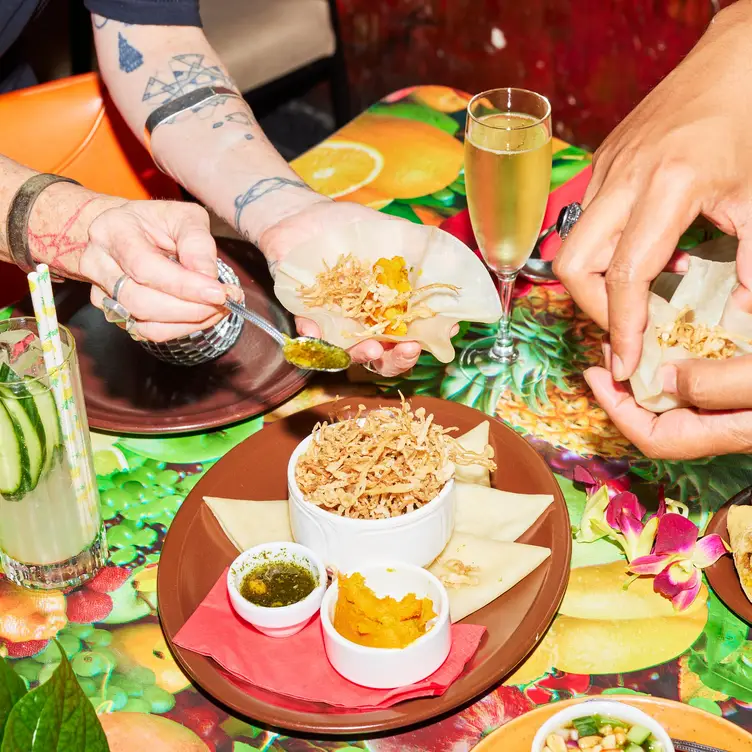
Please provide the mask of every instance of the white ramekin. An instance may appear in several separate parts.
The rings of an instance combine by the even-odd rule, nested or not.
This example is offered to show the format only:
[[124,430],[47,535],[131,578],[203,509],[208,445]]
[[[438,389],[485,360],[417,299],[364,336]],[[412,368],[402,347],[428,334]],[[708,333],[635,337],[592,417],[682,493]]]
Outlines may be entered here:
[[549,735],[575,719],[591,715],[600,715],[605,717],[616,718],[631,724],[643,726],[648,729],[663,746],[664,752],[675,752],[675,748],[666,730],[650,716],[641,710],[633,706],[613,700],[599,699],[593,699],[572,705],[555,714],[542,725],[534,737],[531,752],[540,752],[544,749],[546,739]]
[[[312,551],[296,543],[284,542],[276,542],[258,545],[243,552],[231,563],[227,577],[227,587],[232,605],[238,615],[262,633],[272,637],[288,637],[301,631],[319,609],[327,586],[327,572],[323,561]],[[242,596],[239,589],[244,575],[259,565],[275,560],[294,562],[306,567],[310,570],[318,584],[308,596],[299,602],[283,607],[263,607],[251,603]]]
[[397,517],[376,520],[347,518],[321,508],[305,500],[295,480],[295,469],[299,456],[306,450],[313,436],[309,436],[301,442],[293,453],[288,464],[288,487],[290,524],[295,541],[315,551],[325,562],[327,566],[343,571],[357,566],[386,561],[402,562],[426,567],[443,551],[453,532],[455,515],[455,482],[451,478],[435,498],[418,509]]
[[379,597],[391,596],[399,600],[411,592],[420,598],[429,597],[433,602],[437,617],[430,622],[428,631],[405,648],[375,648],[359,645],[341,636],[333,626],[334,612],[338,595],[337,580],[330,586],[325,595],[321,607],[321,621],[327,657],[336,671],[351,682],[370,688],[388,689],[409,685],[430,676],[443,664],[449,654],[451,646],[451,627],[449,617],[449,604],[446,590],[438,579],[427,571],[416,565],[395,562],[361,567],[355,570],[363,575],[366,583]]

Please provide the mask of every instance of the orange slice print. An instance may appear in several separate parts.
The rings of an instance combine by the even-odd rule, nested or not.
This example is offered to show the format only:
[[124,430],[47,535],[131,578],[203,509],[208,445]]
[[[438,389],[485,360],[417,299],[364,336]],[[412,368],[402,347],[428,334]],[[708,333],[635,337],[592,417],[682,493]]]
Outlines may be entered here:
[[368,185],[380,174],[384,165],[384,158],[377,150],[361,143],[339,140],[329,140],[315,147],[292,162],[291,165],[301,178],[316,191],[334,199],[351,194]]

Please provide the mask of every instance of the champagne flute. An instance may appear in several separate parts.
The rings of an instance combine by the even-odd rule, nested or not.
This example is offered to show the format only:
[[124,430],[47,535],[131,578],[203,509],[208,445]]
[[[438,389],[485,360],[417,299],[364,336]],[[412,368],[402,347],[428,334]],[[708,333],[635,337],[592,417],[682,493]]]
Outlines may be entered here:
[[530,256],[540,233],[549,193],[552,155],[551,138],[551,110],[549,101],[541,95],[524,89],[503,88],[481,92],[468,103],[465,138],[465,178],[468,206],[472,225],[482,256],[498,280],[502,309],[497,336],[477,340],[460,352],[460,370],[466,378],[473,380],[479,372],[489,375],[498,375],[501,368],[510,368],[519,357],[511,333],[512,294],[517,275]]

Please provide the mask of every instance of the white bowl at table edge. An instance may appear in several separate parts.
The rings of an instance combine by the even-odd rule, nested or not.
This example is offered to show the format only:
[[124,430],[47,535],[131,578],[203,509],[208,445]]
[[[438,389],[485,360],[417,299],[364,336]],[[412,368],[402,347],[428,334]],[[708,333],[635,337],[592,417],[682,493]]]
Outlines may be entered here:
[[[232,605],[238,615],[261,632],[273,637],[287,637],[297,633],[306,625],[319,609],[325,593],[328,580],[326,568],[322,560],[311,550],[297,543],[285,542],[276,542],[257,545],[241,553],[231,564],[227,576],[227,587]],[[317,580],[317,585],[310,594],[298,602],[282,607],[264,607],[251,603],[241,595],[239,588],[243,577],[252,567],[275,560],[261,557],[266,552],[273,556],[277,553],[289,553],[277,559],[283,561],[295,561],[306,560],[312,573]]]
[[596,698],[569,706],[550,717],[540,728],[534,738],[530,752],[542,752],[548,735],[563,727],[575,719],[593,715],[599,715],[622,720],[632,725],[639,725],[649,729],[657,741],[661,742],[664,748],[663,752],[676,752],[669,735],[661,725],[645,712],[631,705],[613,700]]
[[453,478],[449,479],[436,497],[419,508],[400,516],[381,519],[359,519],[341,516],[305,500],[295,478],[295,468],[299,457],[307,448],[313,436],[309,435],[297,446],[288,463],[288,499],[291,529],[295,540],[319,553],[328,565],[343,571],[358,565],[386,560],[401,561],[421,567],[428,566],[445,548],[453,532],[455,512],[455,483]]
[[[431,597],[437,616],[429,623],[430,627],[426,632],[404,648],[376,648],[357,644],[340,635],[334,627],[332,618],[338,595],[338,587],[336,579],[327,590],[320,608],[322,629],[327,657],[337,672],[353,683],[372,688],[387,689],[410,685],[431,675],[444,663],[451,649],[451,629],[448,598],[445,588],[435,576],[419,566],[397,562],[384,562],[356,568],[349,572],[361,572],[368,586],[370,577],[373,590],[380,596],[391,595],[399,600],[410,591],[420,597]],[[381,584],[393,578],[404,585],[396,590]],[[411,577],[413,582],[404,583]]]

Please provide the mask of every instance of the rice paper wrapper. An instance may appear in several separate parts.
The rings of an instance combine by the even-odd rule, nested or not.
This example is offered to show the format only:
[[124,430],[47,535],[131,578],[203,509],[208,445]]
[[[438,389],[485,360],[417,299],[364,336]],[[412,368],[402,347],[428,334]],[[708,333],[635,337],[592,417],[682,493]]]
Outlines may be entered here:
[[[501,315],[499,296],[491,277],[483,264],[467,246],[453,236],[437,228],[400,221],[373,220],[345,225],[315,237],[292,250],[278,266],[275,282],[275,294],[285,308],[295,315],[311,319],[320,327],[323,339],[341,347],[348,348],[365,339],[374,338],[380,341],[415,341],[442,362],[449,362],[455,357],[449,331],[460,321],[491,323],[498,321]],[[410,281],[414,289],[436,283],[451,284],[460,288],[458,293],[440,289],[426,293],[421,299],[437,315],[411,322],[405,336],[369,335],[364,332],[365,327],[355,320],[346,318],[337,311],[306,306],[298,292],[298,287],[314,285],[317,274],[324,271],[324,262],[330,267],[336,264],[339,257],[347,253],[372,265],[380,258],[403,257],[410,271]]]
[[[721,262],[693,256],[690,260],[689,270],[675,287],[672,283],[673,275],[662,275],[652,289],[649,299],[648,324],[644,334],[641,360],[630,382],[635,399],[643,408],[659,413],[688,405],[685,401],[663,391],[661,367],[671,362],[700,357],[679,346],[664,348],[658,343],[658,332],[661,327],[673,323],[686,306],[694,311],[694,321],[710,327],[719,326],[729,335],[737,348],[733,357],[752,353],[752,316],[738,308],[730,297],[738,282],[735,262]],[[704,245],[711,246],[717,243],[717,250],[727,253],[731,245],[715,241]],[[670,301],[660,295],[672,290]]]

